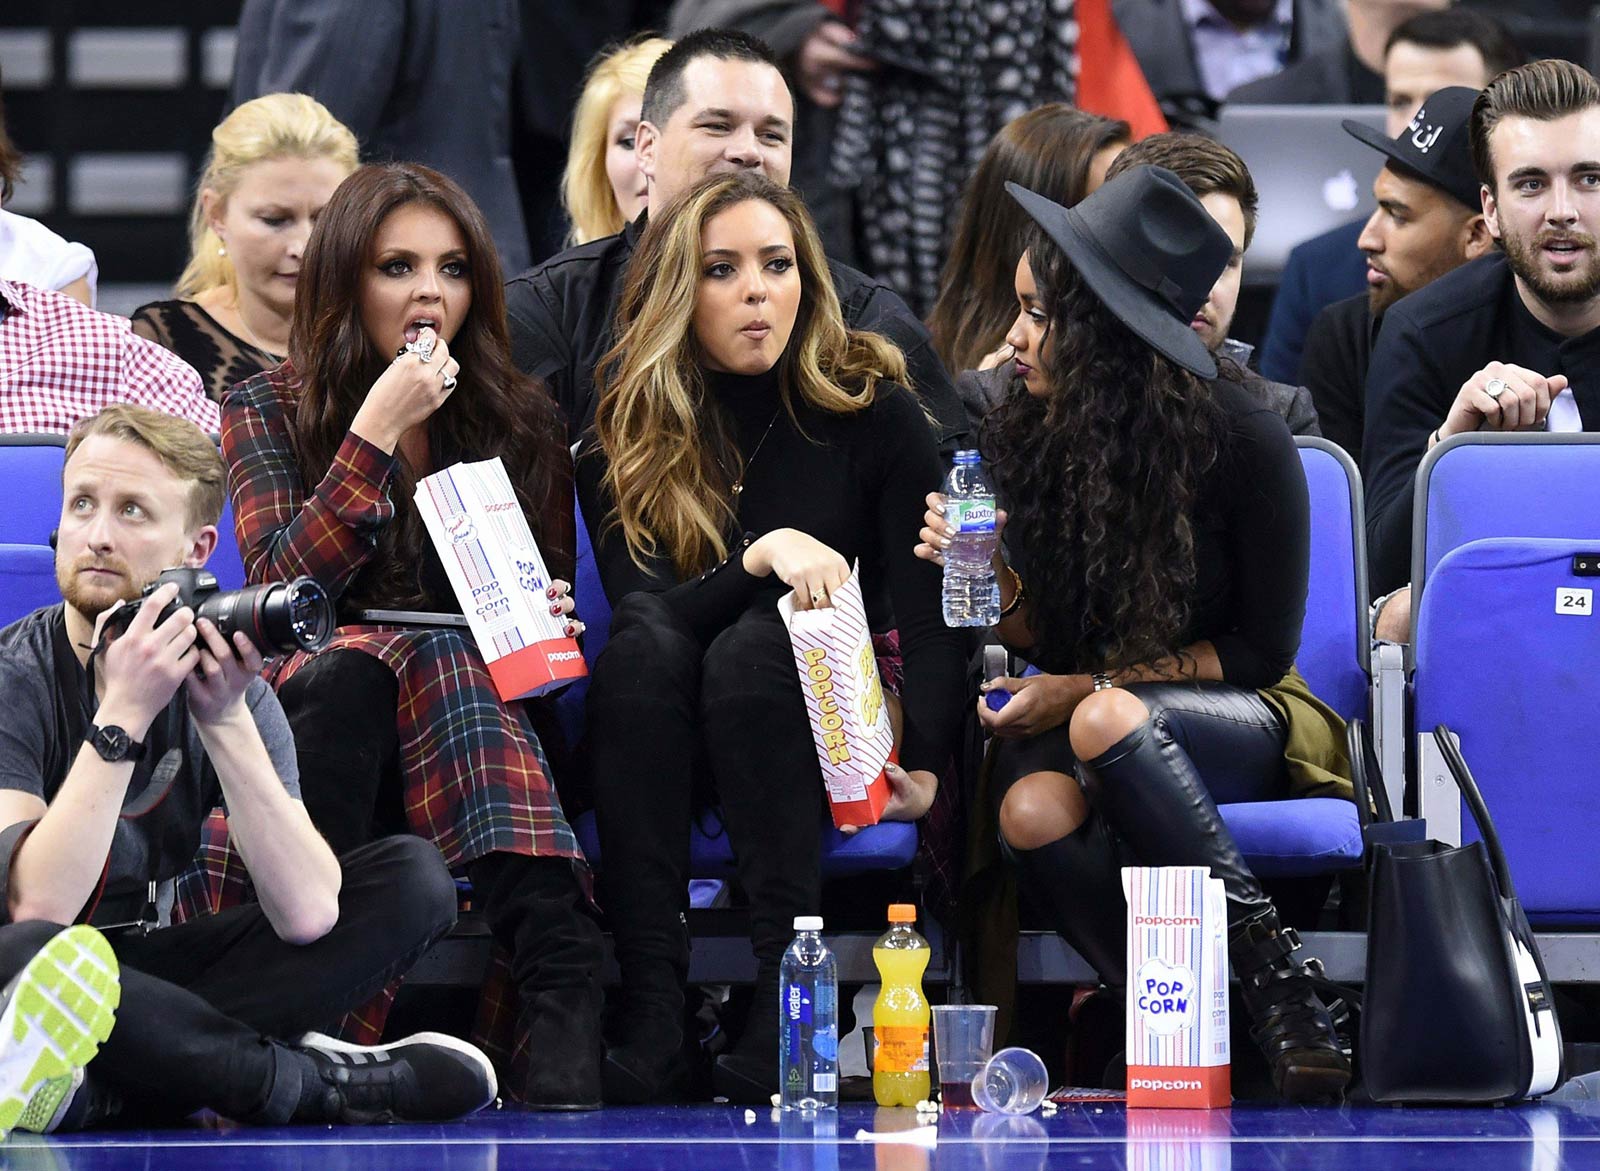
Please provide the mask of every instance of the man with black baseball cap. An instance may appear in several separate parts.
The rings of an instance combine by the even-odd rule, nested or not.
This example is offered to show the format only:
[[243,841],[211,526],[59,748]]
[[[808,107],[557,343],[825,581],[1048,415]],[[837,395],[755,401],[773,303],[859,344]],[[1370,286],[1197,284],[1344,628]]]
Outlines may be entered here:
[[1347,132],[1388,157],[1373,184],[1377,206],[1360,235],[1359,246],[1367,259],[1367,292],[1330,305],[1319,314],[1308,332],[1300,377],[1311,393],[1324,434],[1360,461],[1366,377],[1373,342],[1385,311],[1395,302],[1467,262],[1490,253],[1495,246],[1482,214],[1470,146],[1471,111],[1479,91],[1465,87],[1448,87],[1428,96],[1409,124],[1394,139],[1349,119],[1342,124]]
[[1454,435],[1481,430],[1600,431],[1600,81],[1577,64],[1547,58],[1507,71],[1492,80],[1475,101],[1471,122],[1471,147],[1487,228],[1502,250],[1460,267],[1388,309],[1371,358],[1367,386],[1362,468],[1366,489],[1369,574],[1374,595],[1401,586],[1410,576],[1413,488],[1417,467],[1431,446]]

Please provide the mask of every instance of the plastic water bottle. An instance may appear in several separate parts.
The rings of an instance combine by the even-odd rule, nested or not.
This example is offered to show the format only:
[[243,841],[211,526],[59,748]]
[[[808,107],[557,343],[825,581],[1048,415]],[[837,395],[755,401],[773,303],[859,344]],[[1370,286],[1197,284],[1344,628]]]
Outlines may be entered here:
[[995,491],[984,471],[978,450],[957,451],[954,465],[942,489],[946,499],[945,520],[953,529],[950,546],[945,552],[942,600],[945,623],[952,627],[988,627],[998,622],[1001,608],[998,581],[991,560],[997,542]]
[[835,1108],[838,1101],[837,961],[821,938],[822,918],[802,915],[793,921],[797,936],[783,956],[780,971],[780,1099],[784,1109],[814,1110]]

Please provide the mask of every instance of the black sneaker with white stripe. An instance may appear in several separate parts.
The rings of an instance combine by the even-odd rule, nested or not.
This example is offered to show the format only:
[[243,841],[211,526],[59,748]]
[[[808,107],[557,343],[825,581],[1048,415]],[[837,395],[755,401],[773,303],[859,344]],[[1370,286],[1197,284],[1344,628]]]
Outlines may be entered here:
[[420,1033],[386,1045],[357,1046],[317,1033],[304,1034],[292,1049],[307,1058],[312,1069],[304,1071],[299,1105],[294,1112],[294,1121],[365,1123],[400,1121],[449,1121],[471,1114],[495,1101],[499,1087],[492,1064],[483,1052],[464,1041],[439,1033]]

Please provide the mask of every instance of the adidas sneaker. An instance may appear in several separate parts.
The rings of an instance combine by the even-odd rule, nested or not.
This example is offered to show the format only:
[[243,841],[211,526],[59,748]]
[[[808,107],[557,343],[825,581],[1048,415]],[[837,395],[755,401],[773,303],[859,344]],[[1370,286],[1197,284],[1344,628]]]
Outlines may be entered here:
[[386,1045],[358,1046],[318,1033],[306,1033],[293,1045],[296,1051],[310,1059],[315,1068],[314,1080],[303,1086],[295,1120],[361,1123],[389,1121],[447,1121],[467,1116],[495,1101],[499,1089],[493,1065],[483,1052],[465,1041],[439,1033],[423,1032]]

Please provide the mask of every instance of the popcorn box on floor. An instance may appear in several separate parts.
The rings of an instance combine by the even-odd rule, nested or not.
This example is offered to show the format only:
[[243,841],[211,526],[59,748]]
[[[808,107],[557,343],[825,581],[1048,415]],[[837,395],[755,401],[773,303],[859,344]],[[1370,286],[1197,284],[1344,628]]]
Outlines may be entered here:
[[797,609],[793,592],[777,603],[790,637],[835,827],[877,825],[891,793],[884,769],[893,754],[893,733],[867,623],[857,564],[846,583],[831,597],[832,606],[809,610]]
[[1226,902],[1221,880],[1211,878],[1207,867],[1124,867],[1122,872],[1128,912],[1126,1049],[1128,1106],[1213,1108],[1231,1103]]
[[500,697],[507,701],[538,695],[588,674],[578,642],[564,633],[568,619],[552,616],[547,591],[551,577],[499,457],[489,461],[457,464],[425,478],[417,486],[415,501]]

